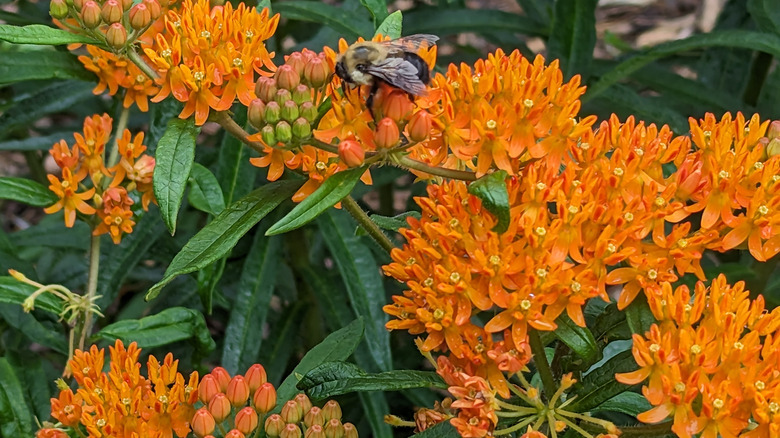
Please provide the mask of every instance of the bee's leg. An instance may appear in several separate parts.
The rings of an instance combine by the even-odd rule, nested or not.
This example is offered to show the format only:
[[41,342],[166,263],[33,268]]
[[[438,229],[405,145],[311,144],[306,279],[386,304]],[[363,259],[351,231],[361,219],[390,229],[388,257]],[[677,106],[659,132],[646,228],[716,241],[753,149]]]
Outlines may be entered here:
[[366,106],[368,110],[370,115],[374,118],[373,105],[374,98],[379,88],[379,81],[375,80],[372,84],[369,94],[366,100]]

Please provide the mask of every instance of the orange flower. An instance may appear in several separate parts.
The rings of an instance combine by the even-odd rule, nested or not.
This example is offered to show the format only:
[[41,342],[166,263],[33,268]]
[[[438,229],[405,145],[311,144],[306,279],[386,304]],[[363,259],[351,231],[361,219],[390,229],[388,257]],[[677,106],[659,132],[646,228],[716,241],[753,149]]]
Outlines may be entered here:
[[142,112],[148,111],[148,97],[159,93],[159,88],[152,79],[146,76],[136,65],[125,58],[110,52],[103,50],[88,44],[86,48],[90,56],[81,55],[78,58],[85,68],[98,76],[99,81],[93,92],[97,95],[103,93],[107,88],[110,95],[115,95],[120,87],[125,90],[123,101],[123,107],[130,108],[134,102]]
[[53,175],[47,175],[51,184],[48,188],[60,198],[56,203],[51,206],[44,209],[47,214],[51,214],[64,209],[65,219],[66,226],[70,228],[74,226],[77,211],[87,215],[96,213],[96,210],[84,201],[90,200],[95,192],[94,188],[78,193],[79,185],[80,181],[71,172],[70,168],[63,168],[62,181]]

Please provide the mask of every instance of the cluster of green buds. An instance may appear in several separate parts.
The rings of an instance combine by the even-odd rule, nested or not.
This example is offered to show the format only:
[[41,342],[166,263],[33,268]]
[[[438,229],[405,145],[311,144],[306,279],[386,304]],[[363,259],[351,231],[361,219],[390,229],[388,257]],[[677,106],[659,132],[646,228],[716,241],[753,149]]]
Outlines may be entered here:
[[257,98],[252,101],[248,107],[248,120],[253,127],[259,130],[261,139],[267,146],[274,147],[281,145],[295,147],[304,144],[312,135],[313,125],[318,118],[318,107],[324,97],[322,90],[330,79],[332,73],[323,53],[318,54],[307,49],[302,52],[295,52],[287,57],[284,65],[280,66],[272,77],[261,77],[257,80],[255,90]]
[[91,36],[105,42],[107,46],[116,50],[124,48],[128,43],[132,43],[135,39],[146,31],[152,23],[162,15],[163,9],[167,4],[167,0],[161,0],[166,3],[162,5],[160,0],[144,0],[137,2],[130,0],[50,0],[50,15],[61,22],[66,27],[73,31]]

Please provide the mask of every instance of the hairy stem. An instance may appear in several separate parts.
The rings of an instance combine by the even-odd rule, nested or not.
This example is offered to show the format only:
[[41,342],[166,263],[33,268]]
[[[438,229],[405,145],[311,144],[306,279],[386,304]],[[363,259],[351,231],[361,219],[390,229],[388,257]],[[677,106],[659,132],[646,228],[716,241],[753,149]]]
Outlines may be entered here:
[[[93,235],[91,238],[90,253],[89,270],[86,295],[88,301],[93,302],[97,289],[97,283],[99,271],[100,251],[100,235]],[[90,311],[85,311],[84,322],[79,342],[79,349],[84,350],[87,337],[92,330],[93,322],[93,313]]]
[[384,234],[380,228],[376,225],[351,196],[348,196],[341,200],[343,206],[358,223],[383,249],[389,253],[395,247],[388,237]]
[[545,394],[548,398],[553,396],[556,392],[556,387],[555,382],[545,351],[539,332],[535,329],[529,327],[528,331],[529,341],[534,358],[534,362],[536,366],[543,384]]
[[452,169],[448,169],[430,166],[422,162],[405,157],[395,158],[396,164],[400,167],[417,170],[434,175],[446,178],[468,181],[473,181],[477,179],[475,173],[471,172]]
[[144,61],[136,50],[131,48],[132,49],[127,50],[126,56],[148,77],[154,80],[159,79],[159,74],[150,66]]
[[265,149],[261,143],[250,140],[249,135],[245,130],[232,119],[226,111],[222,111],[214,114],[214,116],[209,118],[220,125],[229,133],[238,139],[243,143],[255,150],[265,156],[264,148]]

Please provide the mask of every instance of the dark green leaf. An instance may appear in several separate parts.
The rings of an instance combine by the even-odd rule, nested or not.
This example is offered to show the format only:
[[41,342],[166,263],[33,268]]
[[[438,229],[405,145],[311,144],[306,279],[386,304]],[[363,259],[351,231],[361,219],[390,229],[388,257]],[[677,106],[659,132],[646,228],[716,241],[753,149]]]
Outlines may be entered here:
[[409,217],[413,217],[417,219],[421,218],[420,213],[415,211],[408,212],[392,217],[377,215],[371,215],[370,218],[382,229],[393,231],[397,231],[401,228],[405,228],[409,226],[406,219]]
[[411,438],[459,438],[460,435],[455,428],[451,425],[450,421],[444,421],[431,427],[419,433],[412,435]]
[[[386,0],[360,0],[361,4],[367,9],[373,18],[375,26],[379,23],[385,24],[388,14],[388,10]],[[393,14],[398,13],[399,19],[399,31],[400,29],[400,11],[397,11]],[[389,34],[383,33],[383,35],[387,35],[393,38],[398,38],[398,36],[393,36]],[[377,27],[377,32],[382,27],[381,25]]]
[[602,313],[597,316],[592,328],[593,335],[600,343],[605,344],[615,340],[624,340],[631,339],[631,331],[627,322],[625,313],[617,309],[616,303],[611,303],[606,307]]
[[761,30],[771,33],[780,34],[780,8],[778,8],[778,3],[774,0],[748,0],[747,5],[748,10],[753,18],[756,22]]
[[325,180],[320,187],[300,203],[283,218],[272,226],[266,234],[271,235],[281,234],[298,228],[306,224],[339,202],[350,193],[364,172],[364,168],[360,167],[337,173]]
[[200,128],[195,126],[192,119],[183,120],[176,118],[168,122],[168,128],[158,144],[155,154],[155,163],[153,181],[154,193],[159,205],[163,220],[171,234],[175,234],[178,212],[193,164],[195,153],[195,147]]
[[77,35],[66,31],[43,25],[14,26],[5,24],[0,24],[0,39],[11,43],[18,44],[53,45],[59,45],[75,43],[83,43],[96,45],[100,46],[100,43],[95,39],[82,35]]
[[624,311],[625,311],[628,325],[632,333],[637,334],[644,335],[656,321],[648,304],[644,294],[639,294]]
[[91,232],[90,227],[85,223],[81,221],[77,221],[72,228],[66,227],[61,214],[48,215],[41,220],[37,225],[14,233],[9,236],[14,245],[21,248],[36,248],[40,247],[45,248],[60,248],[75,249],[83,251],[88,251]]
[[401,11],[395,11],[384,19],[376,30],[375,35],[379,35],[388,36],[391,38],[396,39],[400,37],[402,32],[402,23],[403,19]]
[[362,243],[358,237],[354,236],[354,223],[347,213],[333,210],[322,216],[318,222],[324,239],[344,281],[350,300],[350,305],[357,315],[366,319],[365,340],[379,371],[387,371],[393,368],[389,342],[389,335],[385,325],[388,316],[381,309],[386,300],[382,277],[369,248]]
[[11,140],[0,142],[0,150],[20,151],[41,150],[47,150],[51,148],[53,144],[58,142],[62,139],[72,138],[72,132],[70,133],[57,133],[44,136],[30,137],[19,140]]
[[372,436],[376,438],[393,438],[393,431],[388,423],[384,423],[384,417],[390,410],[384,392],[374,391],[368,392],[359,392],[358,395],[361,402],[362,409],[371,427]]
[[509,31],[523,34],[529,36],[545,36],[548,30],[524,16],[492,9],[424,8],[404,13],[404,28],[406,34],[429,33],[443,36],[468,32],[484,32]]
[[624,373],[633,371],[637,369],[637,365],[633,358],[631,351],[624,351],[619,353],[603,364],[585,376],[575,392],[577,399],[573,401],[570,407],[572,411],[579,412],[587,412],[613,397],[630,389],[631,387],[618,382],[615,378],[615,373]]
[[21,306],[13,304],[4,304],[0,303],[0,320],[4,320],[7,324],[15,329],[31,342],[47,347],[64,355],[68,353],[68,345],[67,338],[64,332],[55,328],[50,325],[45,325],[39,321],[31,314],[25,313]]
[[190,185],[189,198],[190,204],[197,209],[215,216],[219,214],[225,207],[225,203],[221,187],[215,176],[206,168],[198,163],[194,163],[190,175],[189,181]]
[[33,436],[32,421],[31,414],[23,400],[23,390],[16,371],[10,364],[6,358],[0,356],[0,436],[9,437],[28,437]]
[[169,265],[162,280],[153,286],[148,292],[146,298],[148,300],[155,298],[163,287],[179,275],[194,272],[207,266],[228,254],[242,236],[284,200],[289,198],[298,188],[300,183],[296,181],[278,181],[259,188],[227,207],[212,221],[191,238]]
[[674,132],[685,132],[688,128],[687,118],[671,107],[666,99],[649,96],[642,96],[628,86],[621,84],[616,84],[587,105],[600,104],[607,111],[633,115],[639,119],[658,124],[668,124]]
[[593,335],[587,327],[580,327],[564,313],[556,319],[557,328],[555,329],[554,334],[584,361],[585,368],[590,365],[597,362],[601,357],[601,351],[596,343]]
[[134,341],[142,348],[151,348],[171,344],[182,340],[193,339],[198,351],[205,354],[213,350],[216,346],[214,341],[211,337],[203,315],[196,310],[180,307],[172,307],[154,315],[135,320],[124,320],[106,326],[95,335],[96,338],[112,341],[118,339],[128,342]]
[[37,207],[47,207],[55,203],[59,198],[46,187],[39,183],[30,179],[10,177],[0,177],[0,199],[7,199],[12,200]]
[[73,79],[89,81],[95,79],[94,75],[85,69],[75,56],[69,53],[51,50],[37,50],[31,50],[4,52],[0,58],[0,84],[6,84],[28,80],[55,79]]
[[355,365],[344,362],[327,362],[311,370],[298,382],[297,388],[304,391],[315,401],[353,392],[376,391],[394,391],[413,388],[430,388],[447,389],[448,385],[435,372],[425,371],[400,370],[377,373],[367,373]]
[[593,52],[596,42],[596,26],[595,11],[598,0],[557,0],[555,4],[555,13],[552,28],[548,42],[548,59],[559,59],[565,78],[570,78],[578,73],[586,77],[590,71],[590,64],[593,57]]
[[339,32],[349,39],[354,39],[361,36],[368,37],[373,34],[373,26],[367,21],[360,20],[353,14],[338,6],[333,5],[318,1],[304,0],[295,0],[293,1],[277,2],[275,5],[275,10],[287,19],[307,21],[326,25]]
[[542,25],[547,25],[550,21],[550,13],[552,12],[554,0],[517,0],[517,2],[521,7],[524,14],[533,20],[533,21]]
[[510,210],[508,194],[506,184],[507,172],[500,170],[484,176],[468,185],[468,189],[469,193],[479,198],[486,209],[496,217],[498,221],[492,230],[500,234],[506,231],[510,222]]
[[[6,303],[22,305],[25,299],[31,295],[36,291],[35,287],[19,281],[9,276],[0,276],[0,303]],[[51,294],[45,293],[37,297],[34,304],[35,308],[57,315],[63,310],[63,303]]]
[[148,134],[145,139],[147,147],[146,153],[154,155],[159,142],[167,130],[169,121],[179,115],[182,105],[174,99],[166,99],[159,103],[152,103],[150,106],[150,119],[149,123]]
[[[252,189],[257,168],[251,165],[249,161],[251,150],[233,136],[225,133],[219,149],[219,154],[216,171],[216,176],[222,188],[225,204],[227,205],[249,193]],[[241,126],[247,126],[246,111],[238,111],[235,117],[235,122]]]
[[593,412],[619,412],[636,417],[640,413],[650,410],[652,406],[645,397],[637,393],[628,391],[619,394],[616,396],[602,403],[591,410]]
[[301,329],[301,321],[307,310],[304,302],[300,301],[284,310],[283,315],[278,315],[279,319],[275,324],[270,324],[270,331],[273,335],[265,343],[265,347],[261,349],[258,358],[265,368],[270,382],[278,387],[287,368],[288,362],[294,351],[295,343]]
[[735,47],[766,52],[776,57],[780,57],[780,36],[757,32],[740,30],[728,30],[697,35],[684,39],[664,43],[647,50],[621,63],[611,71],[604,75],[594,84],[590,86],[582,100],[584,102],[594,98],[620,80],[630,75],[637,70],[660,58],[682,52],[715,46],[728,47]]
[[277,406],[273,412],[278,413],[284,404],[298,393],[296,386],[300,378],[314,368],[325,362],[346,360],[353,352],[362,338],[364,330],[363,318],[359,318],[343,328],[332,333],[319,344],[307,352],[289,376],[279,386],[277,392]]
[[[51,408],[50,399],[52,395],[50,388],[50,381],[44,369],[42,356],[37,353],[27,351],[23,352],[16,352],[7,358],[17,372],[25,394],[25,400],[32,411],[34,416],[41,420],[49,418],[51,413]],[[67,354],[67,346],[64,353]]]

